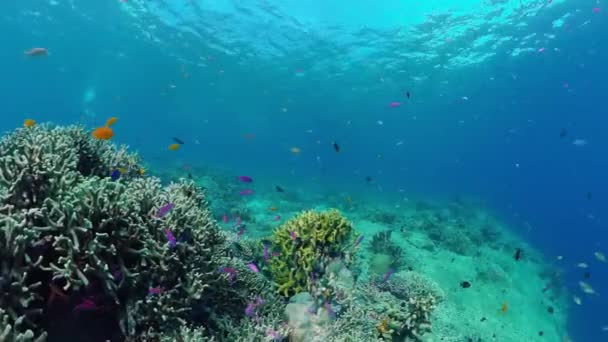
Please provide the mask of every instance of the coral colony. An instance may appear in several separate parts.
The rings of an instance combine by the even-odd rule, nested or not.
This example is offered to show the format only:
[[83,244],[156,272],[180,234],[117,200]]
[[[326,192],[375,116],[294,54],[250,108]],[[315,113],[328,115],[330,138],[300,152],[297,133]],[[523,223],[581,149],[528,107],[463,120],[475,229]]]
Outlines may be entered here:
[[[32,125],[7,134],[0,143],[0,342],[57,341],[69,336],[71,341],[314,341],[416,341],[433,331],[432,316],[445,296],[439,285],[411,269],[411,263],[404,259],[404,250],[391,240],[391,232],[377,232],[366,245],[362,236],[338,210],[304,211],[283,222],[271,221],[277,226],[267,238],[251,239],[239,222],[250,219],[247,212],[238,213],[238,227],[224,229],[212,218],[205,193],[190,178],[163,186],[158,178],[142,173],[142,162],[137,155],[106,140],[95,139],[81,127],[53,127],[46,125]],[[426,222],[426,234],[439,245],[464,255],[470,252],[460,239],[447,238],[429,219],[410,224],[413,230],[419,222]],[[363,277],[359,253],[367,252],[376,274]],[[487,270],[485,277],[499,277],[498,273]],[[396,218],[378,214],[383,219],[393,222]],[[120,170],[120,178],[112,177],[113,170]],[[250,177],[239,177],[240,182],[251,182]],[[226,224],[229,217],[224,213],[222,221]],[[491,239],[491,232],[487,230],[485,239]]]

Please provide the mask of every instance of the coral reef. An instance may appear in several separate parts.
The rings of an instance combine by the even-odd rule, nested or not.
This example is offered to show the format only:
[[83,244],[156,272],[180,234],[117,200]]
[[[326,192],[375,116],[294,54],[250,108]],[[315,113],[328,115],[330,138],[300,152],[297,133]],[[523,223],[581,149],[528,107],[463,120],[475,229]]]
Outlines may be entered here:
[[276,230],[271,239],[274,247],[280,254],[270,259],[270,271],[275,281],[279,286],[279,293],[286,297],[309,290],[313,282],[322,276],[326,265],[334,258],[340,258],[349,262],[350,258],[347,248],[352,246],[353,230],[352,226],[347,220],[343,218],[336,209],[325,212],[306,211],[288,221]]
[[[403,249],[392,241],[391,242],[391,238],[392,230],[387,230],[374,234],[371,241],[370,248],[373,253],[377,255],[382,255],[387,257],[389,261],[387,267],[396,270],[403,266],[403,261],[402,257],[403,253]],[[381,273],[385,272],[385,270],[379,272]]]
[[[203,192],[190,181],[181,181],[163,188],[158,179],[141,175],[138,157],[105,141],[96,141],[80,127],[53,127],[42,125],[18,130],[0,140],[0,222],[3,234],[0,234],[0,300],[2,335],[6,341],[43,340],[47,334],[60,336],[64,330],[77,330],[92,320],[106,323],[113,332],[105,338],[136,337],[143,340],[160,338],[161,334],[177,330],[184,325],[204,325],[209,335],[222,334],[222,322],[241,319],[246,302],[260,289],[273,289],[261,275],[250,272],[242,261],[229,258],[225,239],[211,217]],[[236,283],[232,283],[217,269],[228,266],[234,267],[239,273]],[[121,169],[121,178],[110,178],[111,170]],[[86,331],[80,331],[79,336],[86,340]],[[122,331],[122,337],[116,335],[116,331]]]

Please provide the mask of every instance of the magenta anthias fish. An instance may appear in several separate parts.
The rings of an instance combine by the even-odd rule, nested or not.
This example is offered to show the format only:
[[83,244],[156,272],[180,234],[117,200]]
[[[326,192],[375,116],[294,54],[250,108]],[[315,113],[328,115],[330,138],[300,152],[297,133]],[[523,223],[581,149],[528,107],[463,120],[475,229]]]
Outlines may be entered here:
[[240,195],[251,195],[255,192],[251,189],[244,189],[239,192]]
[[248,268],[254,272],[257,273],[259,273],[259,270],[257,266],[253,263],[249,263],[248,265],[247,263]]
[[238,179],[242,182],[246,183],[250,183],[253,182],[253,178],[252,178],[248,176],[239,176]]
[[174,235],[173,234],[170,229],[166,229],[165,232],[166,237],[168,241],[168,245],[172,248],[176,246],[177,242]]
[[161,218],[163,217],[173,209],[175,205],[173,203],[169,203],[159,208],[159,209],[156,215],[157,218]]

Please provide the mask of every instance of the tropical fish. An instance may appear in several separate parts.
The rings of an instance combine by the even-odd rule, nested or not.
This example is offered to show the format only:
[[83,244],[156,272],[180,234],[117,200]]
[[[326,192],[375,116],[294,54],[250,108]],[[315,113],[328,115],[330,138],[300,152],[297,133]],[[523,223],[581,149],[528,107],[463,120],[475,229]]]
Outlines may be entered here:
[[276,207],[269,207],[268,209],[271,211],[276,211],[279,209]]
[[168,146],[168,149],[172,151],[175,151],[179,149],[181,145],[176,143],[174,144],[172,144]]
[[177,244],[175,237],[170,229],[167,228],[165,231],[165,235],[168,241],[168,244],[170,248],[172,248],[176,246]]
[[161,218],[163,217],[170,211],[175,207],[174,203],[168,203],[166,204],[160,208],[159,209],[156,215],[157,218]]
[[273,220],[273,221],[277,222],[275,221],[280,221],[281,220],[281,216],[280,215],[276,215]]
[[395,271],[396,270],[392,268],[388,268],[390,269],[385,273],[383,278],[383,282],[387,282],[394,273]]
[[394,102],[390,102],[389,105],[391,108],[395,108],[400,106],[403,104],[400,102],[396,102],[396,101]]
[[158,286],[156,287],[150,287],[148,290],[148,294],[151,295],[160,295],[163,291],[164,293],[164,288]]
[[249,183],[253,182],[253,178],[252,178],[248,176],[239,176],[238,178],[241,182],[245,183]]
[[578,305],[582,305],[582,301],[581,298],[575,295],[573,297],[573,301]]
[[578,262],[577,267],[582,268],[588,268],[588,264],[587,264],[583,262],[580,263],[579,264]]
[[232,283],[236,280],[237,274],[237,270],[233,268],[229,267],[220,267],[219,271],[222,273],[224,273],[228,274],[228,278],[231,283]]
[[257,308],[263,304],[264,304],[264,300],[259,296],[257,296],[254,302],[249,302],[244,311],[247,316],[250,317],[256,314],[256,312]]
[[75,306],[73,310],[76,311],[86,310],[86,311],[90,310],[94,310],[98,308],[97,304],[91,299],[89,298],[84,298],[80,303]]
[[295,241],[297,239],[297,235],[295,231],[291,230],[293,231],[290,231],[290,235],[291,239]]
[[283,188],[279,186],[275,186],[275,190],[278,192],[282,192],[280,193],[284,192],[284,189]]
[[247,267],[255,273],[259,273],[259,269],[254,263],[250,263],[246,265],[248,266]]
[[24,54],[28,56],[46,56],[49,54],[47,49],[45,48],[32,48],[32,49],[25,51]]
[[121,171],[117,169],[114,169],[111,173],[111,175],[110,176],[112,181],[116,181],[120,178],[121,174]]
[[325,309],[327,313],[330,318],[335,318],[336,316],[336,314],[332,307],[331,303],[327,302],[326,302],[324,306]]
[[263,252],[264,258],[266,261],[269,260],[270,256],[269,249],[270,242],[266,240],[264,241],[263,242]]
[[146,171],[144,168],[140,168],[138,171],[138,172],[140,175],[144,175]]
[[411,96],[411,95],[409,91],[406,92],[406,96],[409,100]]
[[109,118],[106,122],[106,126],[109,127],[116,123],[118,120],[118,118],[116,117],[113,117]]
[[519,261],[521,257],[522,251],[520,248],[517,248],[515,253],[514,258],[517,261]]
[[100,127],[95,129],[92,133],[92,135],[95,139],[100,140],[109,140],[113,137],[114,133],[112,129],[108,127],[104,126],[105,127]]
[[172,137],[172,140],[176,143],[180,145],[183,145],[184,143],[185,142],[180,139],[176,137]]
[[35,120],[31,119],[26,119],[24,122],[24,127],[31,127],[35,126],[36,122]]
[[360,235],[357,239],[354,244],[354,247],[357,247],[363,240],[365,236],[364,235]]
[[604,254],[600,252],[595,252],[594,254],[597,259],[602,262],[607,262],[607,260]]
[[580,286],[582,291],[587,294],[596,294],[596,293],[592,287],[591,286],[591,285],[585,282],[581,281],[579,281],[579,286]]
[[243,196],[251,195],[255,192],[251,189],[244,189],[239,192],[239,194]]
[[572,142],[573,144],[574,145],[580,147],[586,146],[589,143],[586,140],[582,139],[576,139]]
[[468,281],[462,281],[460,284],[461,287],[464,288],[469,288],[471,287],[471,283]]
[[340,152],[340,146],[334,141],[332,144],[334,148],[334,149],[336,152]]
[[224,214],[222,218],[222,220],[224,223],[228,223],[229,222],[229,218],[227,214]]
[[502,312],[506,314],[508,310],[508,302],[506,301],[504,302],[503,303],[501,309]]
[[236,238],[239,239],[244,233],[246,229],[246,225],[242,225],[238,232],[237,233]]
[[297,154],[301,153],[301,149],[298,147],[292,147],[290,150],[293,154]]

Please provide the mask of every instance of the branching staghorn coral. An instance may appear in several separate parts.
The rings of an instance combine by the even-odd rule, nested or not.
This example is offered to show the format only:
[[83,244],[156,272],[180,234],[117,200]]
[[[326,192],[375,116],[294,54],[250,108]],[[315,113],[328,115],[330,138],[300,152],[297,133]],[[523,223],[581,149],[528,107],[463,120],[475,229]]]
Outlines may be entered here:
[[[225,239],[208,211],[203,192],[192,182],[182,181],[164,188],[156,178],[142,177],[137,156],[107,142],[95,140],[80,127],[62,128],[42,125],[18,130],[0,140],[0,308],[2,312],[2,336],[8,341],[46,337],[45,330],[57,320],[63,320],[62,325],[71,326],[69,320],[80,315],[81,310],[91,311],[120,323],[124,335],[130,339],[151,340],[186,326],[208,325],[213,329],[220,329],[218,322],[228,319],[239,320],[243,315],[243,304],[256,293],[260,283],[247,276],[242,261],[239,266],[243,273],[237,284],[232,287],[218,269],[226,261]],[[121,168],[121,176],[117,181],[110,178],[110,171]],[[202,306],[206,312],[220,313],[204,317],[196,317]],[[61,315],[54,315],[55,310],[63,310]],[[273,289],[265,282],[263,288]],[[221,335],[221,330],[209,333]]]

